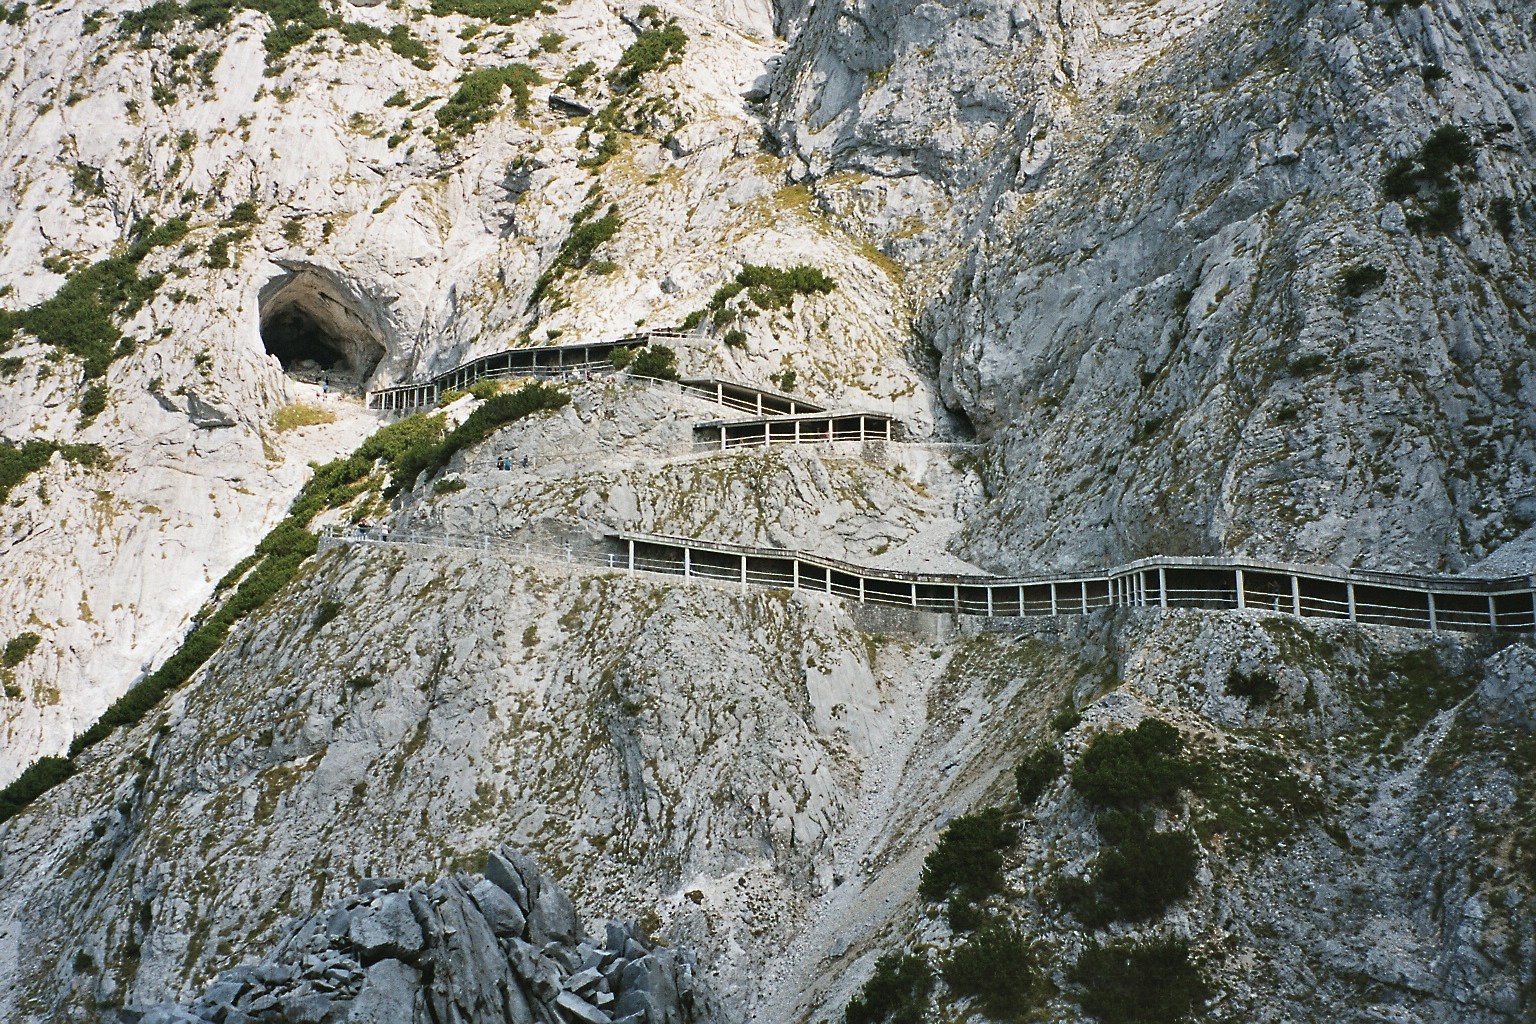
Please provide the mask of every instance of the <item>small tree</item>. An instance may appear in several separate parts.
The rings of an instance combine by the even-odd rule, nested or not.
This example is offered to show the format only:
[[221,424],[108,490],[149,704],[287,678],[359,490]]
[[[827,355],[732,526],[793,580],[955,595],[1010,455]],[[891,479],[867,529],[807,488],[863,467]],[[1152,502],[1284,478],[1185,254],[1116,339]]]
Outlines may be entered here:
[[635,355],[630,365],[630,372],[637,376],[668,380],[677,380],[676,355],[672,349],[663,345],[654,344],[645,350]]

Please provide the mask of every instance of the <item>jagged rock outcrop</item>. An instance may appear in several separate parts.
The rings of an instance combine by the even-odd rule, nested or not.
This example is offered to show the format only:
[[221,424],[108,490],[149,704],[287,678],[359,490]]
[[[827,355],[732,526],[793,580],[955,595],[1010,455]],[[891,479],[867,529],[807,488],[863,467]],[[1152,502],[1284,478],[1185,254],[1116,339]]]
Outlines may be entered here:
[[[1269,1],[1171,5],[1133,15],[1098,4],[821,4],[793,41],[775,92],[775,130],[834,217],[865,226],[888,251],[942,265],[920,301],[919,330],[941,350],[944,395],[992,442],[991,508],[969,526],[966,552],[1000,568],[1059,568],[1151,554],[1232,551],[1387,568],[1465,568],[1531,525],[1536,429],[1529,409],[1536,199],[1522,170],[1536,158],[1536,125],[1526,86],[1536,72],[1531,26],[1522,7],[1501,2],[1410,6],[1342,0],[1320,5]],[[1390,183],[1387,172],[1443,127],[1465,131],[1473,153],[1438,185]],[[1427,216],[1443,200],[1444,224]]]
[[704,1024],[718,1019],[687,950],[654,946],[632,922],[608,922],[599,941],[588,941],[572,903],[557,883],[523,855],[504,847],[489,854],[481,880],[463,874],[408,886],[400,879],[364,879],[358,894],[320,913],[295,921],[269,960],[224,971],[197,997],[182,1005],[168,1004],[126,1013],[137,1024],[385,1024],[455,1020],[471,1024]]

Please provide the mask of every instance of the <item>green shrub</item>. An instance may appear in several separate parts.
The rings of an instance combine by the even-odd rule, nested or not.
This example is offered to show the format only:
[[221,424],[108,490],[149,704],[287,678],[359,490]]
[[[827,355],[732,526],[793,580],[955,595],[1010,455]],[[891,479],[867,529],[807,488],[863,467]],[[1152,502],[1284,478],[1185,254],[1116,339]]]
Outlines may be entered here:
[[1409,227],[1420,232],[1449,233],[1462,224],[1461,196],[1453,174],[1458,168],[1474,166],[1475,146],[1469,134],[1460,126],[1442,125],[1429,135],[1414,156],[1402,158],[1392,162],[1382,176],[1380,184],[1385,199],[1413,205],[1406,217]]
[[27,659],[40,644],[41,638],[38,634],[31,632],[23,632],[7,642],[0,657],[0,665],[6,668],[14,668]]
[[132,225],[127,251],[89,265],[70,274],[62,287],[50,298],[30,309],[19,311],[0,310],[0,348],[19,330],[26,330],[44,343],[81,358],[87,379],[103,376],[111,362],[123,353],[123,336],[116,322],[132,317],[153,295],[163,281],[163,275],[138,276],[138,263],[154,248],[180,240],[189,230],[184,220],[172,220],[159,227],[146,218]]
[[477,381],[470,386],[468,390],[477,400],[484,401],[489,399],[501,392],[501,381],[493,379],[483,379]]
[[384,101],[383,105],[387,107],[395,106],[400,107],[408,106],[410,102],[408,97],[404,89],[398,90]]
[[1027,936],[1015,926],[1001,921],[996,921],[979,930],[950,952],[942,966],[943,981],[957,994],[973,998],[989,1018],[1005,1021],[1023,1021],[1043,1000],[1049,988],[1035,961]]
[[945,919],[952,933],[957,935],[979,929],[992,919],[987,909],[965,895],[954,894],[945,902]]
[[1081,715],[1076,709],[1069,707],[1056,713],[1050,720],[1051,727],[1057,732],[1063,734],[1071,730],[1081,723]]
[[1095,813],[1095,826],[1104,843],[1113,846],[1125,846],[1141,843],[1151,834],[1155,818],[1150,811],[1121,808],[1107,808]]
[[90,424],[106,407],[108,399],[108,390],[105,384],[98,380],[91,383],[86,389],[81,399],[79,409],[80,415],[79,424],[82,428]]
[[439,495],[466,490],[467,484],[462,478],[454,477],[450,478],[440,479],[433,484],[432,494]]
[[1224,689],[1230,695],[1243,698],[1251,704],[1269,704],[1279,695],[1279,684],[1267,669],[1261,668],[1246,671],[1235,666],[1229,673]]
[[[432,52],[421,40],[412,35],[408,27],[402,24],[394,25],[386,37],[393,52],[412,61],[415,66],[424,70],[432,68],[434,62]],[[519,108],[519,113],[526,112],[526,98]]]
[[56,757],[42,757],[33,763],[0,792],[0,822],[6,822],[47,791],[71,777],[76,769],[71,759]]
[[610,204],[603,216],[590,219],[602,202],[595,198],[572,217],[572,229],[546,271],[537,280],[529,299],[529,309],[537,304],[548,292],[551,285],[567,271],[580,269],[587,265],[598,247],[612,238],[623,224],[617,204]]
[[561,79],[561,83],[578,93],[583,91],[588,80],[597,73],[598,68],[595,62],[587,61],[578,64],[573,68]]
[[617,346],[611,351],[610,360],[612,365],[615,369],[622,370],[630,365],[635,355],[636,349],[631,347]]
[[530,87],[545,81],[533,67],[522,63],[513,63],[502,67],[482,68],[467,72],[461,77],[458,89],[434,114],[444,129],[460,136],[467,135],[477,126],[495,117],[502,102],[502,89],[508,90],[519,117],[527,113],[530,100]]
[[1185,832],[1152,832],[1121,847],[1108,847],[1095,859],[1089,880],[1065,879],[1058,887],[1057,896],[1064,909],[1074,914],[1087,927],[1098,928],[1115,921],[1142,922],[1158,917],[1173,903],[1187,896],[1192,890],[1198,867],[1198,853],[1193,837]]
[[1034,805],[1053,781],[1061,775],[1064,768],[1063,755],[1055,745],[1038,749],[1027,755],[1015,765],[1015,778],[1021,803],[1027,808]]
[[788,306],[796,294],[810,295],[830,293],[835,287],[835,282],[819,269],[808,265],[798,265],[787,269],[747,264],[736,278],[736,283],[746,286],[748,298],[762,309],[773,309]]
[[0,501],[5,500],[12,489],[33,472],[47,465],[57,448],[53,443],[45,441],[29,441],[17,447],[0,444]]
[[1357,299],[1386,282],[1386,272],[1381,268],[1373,265],[1357,264],[1346,268],[1340,273],[1339,286],[1340,292],[1348,298]]
[[223,224],[230,226],[257,223],[259,219],[259,212],[254,201],[244,200],[235,205]]
[[[724,344],[728,347],[735,348],[741,348],[745,347],[748,337],[745,331],[740,329],[733,328],[725,332],[722,339]],[[685,330],[692,326],[685,323]]]
[[632,375],[657,379],[672,380],[678,379],[675,353],[670,347],[658,344],[654,344],[636,354],[629,367],[629,371]]
[[431,11],[436,16],[441,17],[456,13],[472,18],[489,21],[501,25],[508,25],[528,18],[540,13],[555,13],[556,8],[543,0],[432,0]]
[[673,18],[663,26],[642,30],[635,41],[625,50],[616,66],[608,75],[609,82],[621,93],[633,89],[645,75],[662,70],[680,62],[687,42],[686,34]]
[[530,382],[512,393],[499,394],[482,403],[458,426],[436,443],[417,443],[406,449],[391,470],[392,481],[383,493],[388,497],[414,487],[417,480],[424,474],[429,477],[446,467],[455,453],[481,442],[506,424],[526,417],[536,412],[561,408],[569,402],[569,395],[557,387]]
[[335,619],[343,609],[343,605],[338,601],[326,599],[320,602],[316,609],[312,624],[312,628],[317,630]]
[[7,10],[0,4],[0,14],[3,14],[3,20],[7,23],[13,25],[20,25],[25,23],[29,6],[26,2],[18,2],[15,6]]
[[1177,729],[1162,720],[1147,718],[1134,729],[1119,733],[1100,733],[1072,770],[1072,784],[1087,800],[1100,805],[1127,806],[1151,800],[1171,799],[1191,778],[1190,766],[1182,756],[1182,740]]
[[874,972],[857,995],[847,1004],[844,1014],[845,1024],[919,1024],[928,1005],[935,979],[932,969],[922,956],[904,953],[887,953],[878,959]]
[[994,807],[977,813],[956,818],[944,831],[936,847],[926,858],[922,872],[919,892],[927,900],[938,901],[954,891],[973,899],[981,899],[1004,890],[1002,852],[1017,842],[1017,829],[1006,821],[1003,809]]
[[1156,939],[1139,941],[1124,940],[1102,946],[1091,941],[1068,972],[1068,979],[1083,990],[1073,995],[1084,1011],[1105,1024],[1167,1024],[1189,1018],[1211,995],[1210,988],[1190,960],[1188,943],[1184,940]]

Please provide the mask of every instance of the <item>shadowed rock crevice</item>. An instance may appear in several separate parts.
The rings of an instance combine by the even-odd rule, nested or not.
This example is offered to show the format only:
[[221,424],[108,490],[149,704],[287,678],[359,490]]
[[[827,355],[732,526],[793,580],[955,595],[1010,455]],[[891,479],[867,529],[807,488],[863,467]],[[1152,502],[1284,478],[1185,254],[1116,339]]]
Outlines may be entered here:
[[260,296],[260,331],[265,351],[278,359],[286,373],[301,380],[324,381],[346,390],[363,390],[389,352],[385,341],[387,326],[376,301],[366,298],[333,272],[313,267],[298,267],[267,284]]

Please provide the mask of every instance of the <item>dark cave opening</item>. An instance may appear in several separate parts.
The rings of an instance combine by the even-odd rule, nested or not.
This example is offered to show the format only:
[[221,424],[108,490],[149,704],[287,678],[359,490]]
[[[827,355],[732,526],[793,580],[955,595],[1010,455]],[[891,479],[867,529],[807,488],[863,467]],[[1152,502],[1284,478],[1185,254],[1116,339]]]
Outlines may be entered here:
[[310,383],[326,383],[340,390],[363,391],[387,354],[377,310],[343,282],[321,272],[305,269],[288,275],[264,288],[260,304],[260,334],[265,352],[277,358],[286,375]]
[[359,368],[355,366],[340,341],[327,332],[301,307],[294,306],[263,320],[261,332],[265,350],[278,358],[286,371],[292,373],[337,373],[356,378]]

